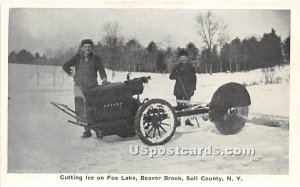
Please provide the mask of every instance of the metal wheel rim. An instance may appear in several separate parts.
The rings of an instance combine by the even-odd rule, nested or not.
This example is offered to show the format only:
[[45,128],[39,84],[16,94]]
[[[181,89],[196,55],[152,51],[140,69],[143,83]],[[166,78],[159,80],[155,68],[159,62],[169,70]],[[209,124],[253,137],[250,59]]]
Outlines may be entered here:
[[[175,124],[174,123],[174,116],[171,110],[168,106],[161,103],[152,103],[152,104],[147,107],[146,107],[141,116],[140,123],[140,128],[141,132],[145,138],[146,137],[150,142],[154,143],[158,143],[161,142],[171,135],[174,129]],[[168,116],[167,115],[168,118],[161,121],[161,125],[158,128],[154,127],[154,124],[149,124],[149,125],[148,129],[145,129],[145,128],[148,124],[144,124],[145,116],[149,110],[149,109],[153,108],[158,108],[159,114],[164,111]]]

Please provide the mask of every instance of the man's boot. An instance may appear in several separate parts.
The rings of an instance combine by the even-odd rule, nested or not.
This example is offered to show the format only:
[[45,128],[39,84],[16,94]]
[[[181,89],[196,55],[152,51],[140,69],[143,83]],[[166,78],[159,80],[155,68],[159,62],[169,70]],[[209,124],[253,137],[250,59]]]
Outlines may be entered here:
[[102,131],[98,129],[97,131],[96,129],[96,135],[98,139],[103,139],[104,136],[103,135]]
[[86,129],[83,133],[84,134],[80,137],[84,138],[88,138],[92,136],[91,130],[90,129]]
[[177,127],[181,126],[181,122],[180,118],[176,118],[175,121],[175,126]]
[[188,118],[185,122],[185,125],[190,126],[194,126],[193,122],[192,124],[191,122]]

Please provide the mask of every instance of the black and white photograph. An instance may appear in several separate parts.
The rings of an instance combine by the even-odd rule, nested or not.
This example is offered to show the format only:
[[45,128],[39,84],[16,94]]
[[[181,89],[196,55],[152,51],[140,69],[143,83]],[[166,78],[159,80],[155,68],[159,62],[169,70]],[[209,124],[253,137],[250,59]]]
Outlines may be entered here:
[[7,130],[7,161],[5,174],[59,174],[59,181],[83,181],[81,174],[105,174],[104,178],[108,180],[112,174],[121,175],[114,180],[152,181],[156,180],[169,181],[204,181],[225,182],[229,180],[242,181],[237,175],[267,175],[290,176],[290,125],[298,125],[290,123],[291,107],[291,98],[290,83],[292,58],[290,58],[292,29],[291,20],[292,11],[288,8],[222,8],[136,8],[98,7],[94,8],[16,7],[7,8],[8,31],[6,51],[1,50],[1,54],[7,54],[6,64],[7,68],[7,107],[1,105],[7,112],[7,123],[1,122],[1,131],[5,123]]

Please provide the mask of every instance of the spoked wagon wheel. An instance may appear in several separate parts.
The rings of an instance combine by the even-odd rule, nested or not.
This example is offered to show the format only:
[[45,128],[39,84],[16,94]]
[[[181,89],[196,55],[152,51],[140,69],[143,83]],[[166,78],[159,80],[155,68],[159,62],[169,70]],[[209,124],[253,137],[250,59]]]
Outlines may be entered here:
[[175,121],[176,119],[174,110],[170,104],[166,101],[161,99],[153,99],[141,105],[136,114],[135,120],[135,124],[136,132],[139,137],[145,144],[150,145],[160,145],[164,144],[170,140],[174,134],[176,129]]

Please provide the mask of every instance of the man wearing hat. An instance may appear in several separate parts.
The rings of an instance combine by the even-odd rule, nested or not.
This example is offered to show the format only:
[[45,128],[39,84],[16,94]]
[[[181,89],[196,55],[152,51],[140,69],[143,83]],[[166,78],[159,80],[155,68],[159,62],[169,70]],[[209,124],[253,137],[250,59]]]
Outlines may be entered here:
[[[194,90],[196,90],[196,80],[197,82],[196,76],[195,67],[190,64],[188,60],[189,55],[187,51],[188,50],[182,49],[178,52],[179,62],[179,63],[175,65],[169,77],[172,80],[176,80],[173,93],[176,97],[176,100],[190,100],[191,98],[194,94]],[[184,108],[184,104],[181,102],[177,102],[177,109],[179,110]],[[193,125],[190,121],[191,120],[186,120],[186,125],[194,126]]]
[[[89,39],[84,39],[86,40],[82,40],[80,47],[80,52],[75,55],[68,61],[63,64],[63,70],[68,74],[74,78],[75,86],[74,84],[75,105],[75,109],[77,116],[76,116],[78,124],[83,121],[83,118],[94,119],[87,115],[92,115],[92,108],[85,104],[85,100],[83,95],[81,91],[90,87],[98,86],[97,76],[97,72],[99,72],[101,80],[102,80],[102,84],[107,84],[107,76],[104,68],[102,64],[99,56],[92,53],[92,50],[94,46],[93,41]],[[82,136],[84,138],[91,137],[92,135],[90,128],[86,128]],[[70,68],[75,66],[75,72]],[[91,125],[89,121],[88,120],[88,125]]]

